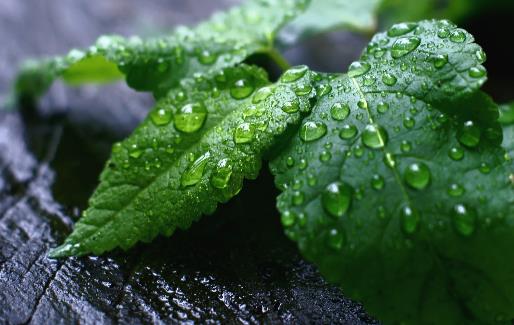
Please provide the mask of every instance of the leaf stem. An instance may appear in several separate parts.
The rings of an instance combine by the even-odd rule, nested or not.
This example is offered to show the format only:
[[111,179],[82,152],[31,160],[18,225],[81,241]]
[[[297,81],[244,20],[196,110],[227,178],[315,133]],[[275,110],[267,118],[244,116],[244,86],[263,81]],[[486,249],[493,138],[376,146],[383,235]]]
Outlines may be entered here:
[[282,71],[288,70],[291,66],[291,65],[283,55],[278,51],[274,48],[270,48],[266,50],[266,54],[268,54],[271,59],[277,64]]

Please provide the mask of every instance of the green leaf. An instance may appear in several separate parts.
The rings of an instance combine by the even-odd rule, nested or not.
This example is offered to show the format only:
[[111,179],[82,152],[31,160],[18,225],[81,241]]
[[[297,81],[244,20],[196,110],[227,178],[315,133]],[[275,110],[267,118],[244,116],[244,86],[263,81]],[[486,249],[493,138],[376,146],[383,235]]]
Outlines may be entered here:
[[165,94],[168,89],[177,85],[181,79],[190,78],[200,74],[209,76],[223,69],[240,63],[252,54],[259,52],[267,53],[271,51],[276,32],[287,22],[303,11],[308,0],[252,0],[239,7],[232,8],[226,12],[214,14],[209,20],[193,28],[179,27],[172,35],[145,40],[136,37],[126,38],[119,36],[103,36],[98,39],[95,45],[83,51],[74,49],[66,56],[40,61],[28,62],[22,69],[16,83],[17,97],[35,99],[45,93],[55,79],[62,77],[66,81],[74,85],[89,82],[109,82],[120,78],[124,75],[129,86],[141,91],[152,91],[158,96]]
[[288,236],[297,242],[304,255],[316,264],[327,279],[341,286],[345,294],[364,303],[365,308],[387,324],[458,324],[502,322],[514,318],[514,192],[512,181],[514,167],[502,148],[497,106],[479,89],[486,79],[483,63],[484,54],[471,35],[446,21],[425,21],[395,25],[386,33],[376,34],[358,62],[352,63],[346,75],[327,75],[319,86],[325,92],[301,126],[299,133],[270,166],[282,191],[277,201]]
[[375,30],[376,24],[375,11],[382,0],[361,0],[357,1],[345,0],[312,0],[309,6],[305,12],[290,23],[286,27],[280,34],[280,38],[283,43],[290,44],[317,34],[340,28],[348,28],[352,30],[365,31],[369,32]]
[[503,142],[502,146],[506,149],[510,157],[510,159],[514,159],[514,103],[510,103],[508,104],[500,105],[500,115],[499,120],[503,127]]
[[276,142],[276,137],[287,133],[311,107],[310,100],[312,73],[305,67],[294,68],[285,74],[280,81],[269,86],[265,72],[259,68],[244,66],[226,69],[211,79],[201,78],[183,82],[180,88],[171,91],[159,101],[146,119],[129,138],[113,146],[113,154],[101,176],[101,183],[90,200],[89,207],[63,245],[53,251],[51,255],[57,257],[92,253],[99,254],[117,247],[128,249],[138,241],[149,242],[158,234],[171,235],[176,228],[186,229],[203,214],[209,214],[214,211],[218,202],[225,202],[240,191],[244,178],[254,179],[258,174],[262,158]]

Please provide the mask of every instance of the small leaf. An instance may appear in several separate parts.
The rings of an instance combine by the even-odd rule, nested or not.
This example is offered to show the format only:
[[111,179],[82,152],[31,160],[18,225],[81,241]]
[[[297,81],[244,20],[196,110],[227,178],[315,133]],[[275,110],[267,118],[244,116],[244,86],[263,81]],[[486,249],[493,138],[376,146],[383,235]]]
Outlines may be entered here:
[[290,82],[282,81],[269,85],[265,72],[259,68],[244,66],[225,69],[211,79],[200,79],[183,82],[180,88],[172,90],[158,102],[147,118],[128,139],[114,145],[112,156],[101,176],[101,183],[90,200],[89,207],[63,245],[52,252],[53,257],[89,254],[99,254],[117,247],[128,249],[138,241],[149,242],[158,234],[171,235],[176,228],[185,229],[202,215],[212,213],[218,202],[225,202],[239,192],[244,178],[254,179],[260,170],[262,156],[270,150],[277,137],[289,131],[311,107],[309,94],[296,95],[295,90],[310,88],[312,73],[304,69],[302,77]]
[[[358,62],[351,65],[347,75],[325,76],[318,86],[323,93],[290,145],[270,164],[278,186],[284,192],[277,198],[287,236],[297,242],[304,255],[318,266],[327,279],[340,285],[347,295],[364,303],[365,308],[387,324],[448,324],[491,323],[514,318],[514,226],[514,189],[510,179],[514,168],[512,161],[505,160],[496,105],[479,89],[486,79],[480,47],[474,43],[471,35],[445,21],[424,21],[394,26],[386,33],[376,35]],[[322,136],[305,137],[303,129],[307,126],[323,125]],[[437,36],[442,27],[450,32],[448,37]],[[341,114],[342,107],[350,111]]]
[[312,0],[306,11],[291,22],[286,27],[279,35],[280,40],[286,44],[290,44],[317,34],[340,28],[348,28],[352,30],[367,31],[374,31],[376,23],[375,13],[381,1],[379,0],[361,0],[357,1],[345,0]]
[[40,61],[27,62],[22,69],[16,83],[16,92],[19,98],[36,99],[44,93],[56,78],[62,77],[65,81],[75,85],[87,82],[107,82],[119,79],[125,75],[128,85],[137,90],[154,92],[157,97],[166,93],[169,88],[177,86],[181,79],[202,75],[210,76],[223,69],[240,63],[253,53],[270,51],[277,31],[288,21],[304,10],[307,0],[252,0],[239,7],[233,8],[224,13],[214,14],[211,19],[193,28],[179,27],[172,35],[145,40],[136,37],[126,38],[119,36],[101,36],[94,45],[86,50],[73,50],[66,56]]

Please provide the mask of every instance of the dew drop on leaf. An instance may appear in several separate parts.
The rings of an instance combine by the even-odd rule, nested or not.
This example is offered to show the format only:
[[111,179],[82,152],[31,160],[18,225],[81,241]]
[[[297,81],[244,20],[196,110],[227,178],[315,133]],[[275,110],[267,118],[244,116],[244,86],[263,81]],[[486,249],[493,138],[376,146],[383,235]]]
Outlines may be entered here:
[[469,69],[468,73],[470,77],[475,78],[480,78],[485,76],[486,75],[486,71],[484,67],[482,66],[477,66]]
[[197,102],[184,105],[177,113],[175,116],[174,123],[176,129],[182,132],[189,133],[195,132],[199,130],[203,125],[205,121],[208,111],[202,102]]
[[286,113],[290,113],[289,114],[298,112],[300,105],[298,101],[299,100],[295,98],[294,100],[288,101],[283,105],[281,109]]
[[391,48],[391,56],[395,59],[401,58],[402,57],[408,54],[413,51],[420,45],[421,41],[421,39],[417,37],[407,37],[403,38],[400,38],[395,41]]
[[214,53],[206,49],[202,49],[204,50],[199,51],[198,56],[197,56],[200,63],[206,65],[210,65],[217,61],[218,56]]
[[341,121],[347,118],[350,113],[350,108],[348,104],[338,103],[334,103],[330,109],[331,117],[335,120]]
[[357,104],[358,107],[362,109],[366,109],[368,108],[368,104],[366,100],[364,99],[360,99]]
[[302,205],[304,202],[304,193],[300,191],[294,191],[292,194],[292,204],[296,206]]
[[309,94],[312,90],[312,86],[308,84],[301,84],[303,85],[298,85],[294,90],[295,94],[299,96],[304,96]]
[[406,153],[411,151],[412,147],[412,146],[411,142],[407,140],[403,140],[400,145],[400,148],[402,152]]
[[256,91],[252,99],[252,103],[255,104],[257,104],[263,101],[269,97],[273,92],[273,89],[270,87],[263,87]]
[[436,55],[433,59],[433,63],[435,68],[440,69],[444,67],[448,62],[448,57],[447,55],[439,54],[440,55]]
[[215,188],[222,189],[226,188],[229,182],[230,178],[232,174],[233,168],[228,157],[223,159],[219,160],[211,177],[211,183]]
[[475,125],[474,121],[466,121],[459,130],[457,134],[457,138],[460,143],[465,146],[471,148],[475,147],[479,144],[481,136],[481,131],[479,127]]
[[459,184],[455,183],[451,183],[448,189],[448,194],[453,197],[458,197],[464,194],[465,189],[464,188],[464,187]]
[[412,129],[415,125],[415,120],[411,117],[405,117],[403,121],[403,125],[408,129]]
[[472,235],[475,230],[476,216],[475,212],[473,210],[469,209],[463,204],[458,204],[453,207],[453,211],[452,215],[454,228],[458,233],[464,236],[468,236]]
[[343,246],[344,242],[344,235],[338,230],[334,228],[333,228],[328,232],[327,241],[328,245],[332,248],[336,250],[340,250]]
[[486,174],[490,173],[491,169],[489,165],[487,163],[483,162],[483,164],[482,162],[479,168],[479,170],[482,174]]
[[429,168],[423,163],[411,163],[406,169],[404,173],[404,178],[406,183],[410,186],[415,189],[421,190],[427,187],[429,183],[431,178],[431,174]]
[[465,41],[466,39],[466,35],[464,31],[457,29],[455,30],[453,30],[450,34],[450,40],[455,43],[461,43]]
[[252,142],[254,138],[255,132],[255,127],[253,124],[249,123],[243,123],[239,125],[235,128],[234,135],[234,139],[235,143],[240,144]]
[[198,183],[201,179],[203,175],[205,167],[211,155],[210,152],[206,152],[194,161],[189,167],[182,175],[181,184],[183,187],[192,186]]
[[150,117],[152,122],[157,126],[162,126],[166,125],[170,123],[172,118],[172,114],[171,110],[164,108],[159,108],[161,109],[154,110],[150,113]]
[[349,124],[345,124],[341,129],[339,133],[339,137],[344,140],[352,139],[352,138],[356,136],[357,132],[357,130],[356,126]]
[[451,159],[457,161],[463,159],[464,155],[464,150],[461,148],[457,147],[453,147],[449,150],[448,154]]
[[296,220],[296,216],[294,212],[287,210],[288,211],[284,211],[281,216],[281,220],[282,224],[286,227],[290,227],[290,226],[294,225],[294,224]]
[[252,94],[254,90],[254,86],[244,79],[239,79],[241,80],[236,81],[230,90],[230,94],[234,99],[238,99],[238,100],[246,98]]
[[351,203],[353,189],[345,183],[339,182],[333,182],[328,185],[324,190],[321,197],[322,205],[326,212],[333,217],[337,218],[343,216],[347,211]]
[[383,148],[387,143],[388,139],[388,135],[386,130],[381,126],[377,124],[368,124],[365,128],[362,134],[362,141],[364,145],[370,148],[374,149]]
[[372,186],[375,190],[382,190],[385,184],[384,178],[380,175],[378,174],[376,174],[372,176],[371,184]]
[[418,25],[417,23],[399,23],[394,25],[387,31],[387,35],[390,37],[396,37],[404,35],[410,32],[415,29]]
[[419,226],[420,218],[419,214],[416,209],[408,205],[407,205],[402,208],[401,213],[401,218],[402,230],[408,235],[413,234],[417,230]]
[[300,129],[300,137],[302,141],[308,142],[316,140],[324,136],[327,132],[327,125],[322,122],[307,121],[303,123]]
[[365,74],[370,70],[371,66],[370,64],[366,62],[356,61],[352,63],[351,63],[348,69],[348,76],[352,78],[355,77],[361,76]]
[[377,110],[379,113],[383,113],[387,112],[389,108],[389,104],[384,102],[380,102],[377,106]]
[[382,76],[382,80],[385,85],[389,86],[393,86],[397,83],[397,79],[393,74],[389,73],[384,73]]
[[300,66],[293,67],[284,72],[280,79],[283,82],[288,83],[293,82],[303,77],[308,70],[308,67],[304,65],[300,65]]
[[137,144],[131,144],[129,148],[129,156],[133,158],[138,158],[142,155],[143,151],[141,150]]

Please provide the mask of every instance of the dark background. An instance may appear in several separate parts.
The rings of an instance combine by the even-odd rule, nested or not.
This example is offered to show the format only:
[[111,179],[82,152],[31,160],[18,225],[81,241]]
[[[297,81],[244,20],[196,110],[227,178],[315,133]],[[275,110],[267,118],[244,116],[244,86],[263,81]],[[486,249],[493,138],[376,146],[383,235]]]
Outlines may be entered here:
[[[265,167],[259,181],[247,182],[242,193],[212,216],[205,217],[186,232],[179,231],[170,238],[160,238],[149,245],[140,245],[127,253],[117,251],[102,257],[71,258],[63,261],[50,260],[45,257],[49,247],[54,247],[65,238],[97,183],[97,179],[113,142],[126,136],[144,116],[153,102],[150,96],[132,91],[122,84],[101,87],[87,86],[72,90],[57,83],[36,110],[0,113],[0,324],[123,323],[199,322],[246,323],[328,323],[361,324],[375,323],[361,307],[345,298],[338,289],[324,282],[314,267],[301,258],[294,244],[283,235],[274,203],[276,193],[271,177]],[[212,11],[232,5],[239,1],[173,0],[0,0],[0,103],[5,99],[19,63],[27,58],[66,53],[70,48],[90,46],[99,35],[109,33],[149,35],[165,31],[178,24],[190,24],[206,18]],[[485,88],[499,101],[514,99],[514,75],[512,51],[513,14],[492,11],[464,21],[464,27],[475,35],[488,54],[487,66],[491,80]],[[348,64],[357,57],[367,42],[366,38],[342,31],[315,38],[287,51],[286,55],[293,64],[305,63],[322,71],[345,71]]]

